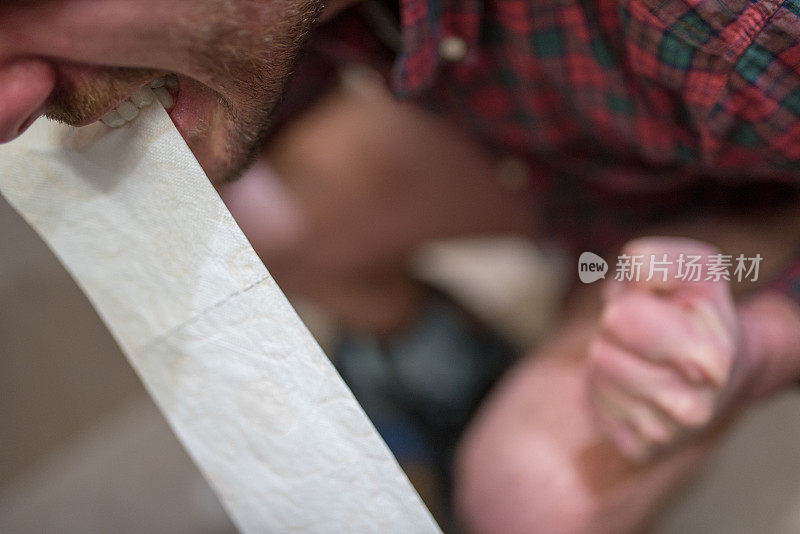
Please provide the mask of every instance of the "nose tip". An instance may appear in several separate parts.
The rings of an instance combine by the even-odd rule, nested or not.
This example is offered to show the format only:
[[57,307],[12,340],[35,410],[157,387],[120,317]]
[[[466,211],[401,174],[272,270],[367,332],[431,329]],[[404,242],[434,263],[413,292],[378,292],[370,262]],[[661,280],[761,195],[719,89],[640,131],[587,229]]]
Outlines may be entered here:
[[32,122],[45,111],[46,103],[55,85],[55,72],[53,66],[44,60],[34,59],[23,59],[0,65],[0,143],[11,141],[23,133]]

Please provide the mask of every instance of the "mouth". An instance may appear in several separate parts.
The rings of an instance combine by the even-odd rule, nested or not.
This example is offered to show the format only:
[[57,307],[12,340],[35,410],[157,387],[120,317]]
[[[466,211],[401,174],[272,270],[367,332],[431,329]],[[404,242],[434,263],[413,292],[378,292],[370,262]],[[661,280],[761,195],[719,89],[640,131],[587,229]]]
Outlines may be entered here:
[[141,110],[157,102],[164,107],[178,132],[195,155],[201,166],[209,172],[222,175],[229,171],[222,167],[229,156],[227,149],[227,140],[229,120],[219,94],[193,78],[184,75],[152,73],[148,76],[161,74],[160,77],[146,81],[147,77],[143,77],[117,92],[119,97],[110,101],[105,108],[81,123],[72,125],[79,127],[100,123],[109,128],[116,129],[125,128],[139,117]]
[[120,100],[112,109],[108,110],[98,118],[86,121],[86,125],[99,121],[111,128],[120,128],[133,121],[138,117],[140,109],[147,107],[157,100],[165,109],[169,113],[175,109],[180,93],[180,82],[178,76],[174,74],[169,74],[153,80],[142,86],[128,96]]

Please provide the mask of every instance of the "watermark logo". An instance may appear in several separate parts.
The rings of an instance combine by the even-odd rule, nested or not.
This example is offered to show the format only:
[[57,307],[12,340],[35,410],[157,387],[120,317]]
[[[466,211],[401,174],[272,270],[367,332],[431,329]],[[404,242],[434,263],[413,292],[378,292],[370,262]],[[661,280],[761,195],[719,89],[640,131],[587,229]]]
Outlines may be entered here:
[[604,278],[609,269],[608,263],[601,257],[591,252],[584,252],[579,256],[578,268],[578,272],[581,282],[588,284],[592,283]]
[[[759,253],[754,256],[714,254],[707,256],[681,254],[669,259],[667,254],[633,255],[622,254],[616,258],[614,280],[621,282],[633,282],[657,280],[666,282],[669,277],[686,282],[719,281],[758,282],[759,270],[763,258]],[[582,282],[588,284],[604,279],[609,270],[608,262],[593,252],[584,252],[579,256],[578,267],[579,278]]]

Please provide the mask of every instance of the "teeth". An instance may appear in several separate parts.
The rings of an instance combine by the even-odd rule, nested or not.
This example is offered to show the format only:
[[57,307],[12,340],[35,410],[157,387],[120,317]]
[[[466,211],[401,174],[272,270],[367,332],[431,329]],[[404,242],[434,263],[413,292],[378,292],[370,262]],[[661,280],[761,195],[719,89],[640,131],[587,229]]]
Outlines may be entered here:
[[175,89],[179,84],[177,75],[169,75],[155,80],[148,85],[140,88],[131,95],[129,100],[122,101],[115,110],[111,111],[101,118],[101,122],[112,128],[118,128],[135,119],[139,114],[141,109],[149,105],[157,99],[168,112],[175,107],[175,99],[167,88]]
[[115,109],[101,118],[101,122],[112,128],[117,128],[122,126],[127,123]]
[[134,119],[138,116],[139,112],[139,108],[132,103],[128,101],[123,101],[116,109],[117,113],[126,121],[130,121]]
[[161,104],[167,111],[171,110],[174,106],[174,100],[172,96],[166,88],[160,87],[153,91],[156,97]]
[[151,104],[154,99],[154,95],[152,90],[147,87],[143,87],[138,90],[131,96],[131,100],[135,106],[141,109]]

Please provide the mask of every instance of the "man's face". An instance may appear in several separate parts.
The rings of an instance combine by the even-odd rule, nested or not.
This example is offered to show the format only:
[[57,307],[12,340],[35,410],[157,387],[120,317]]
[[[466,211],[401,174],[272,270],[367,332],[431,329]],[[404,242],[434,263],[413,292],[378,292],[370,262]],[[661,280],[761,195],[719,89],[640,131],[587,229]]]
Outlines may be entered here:
[[321,11],[323,0],[0,0],[0,142],[14,137],[43,111],[50,117],[77,126],[97,121],[150,81],[170,73],[178,74],[179,85],[170,89],[176,101],[169,115],[212,180],[219,183],[236,177],[258,149],[271,113],[282,92],[297,55]]

